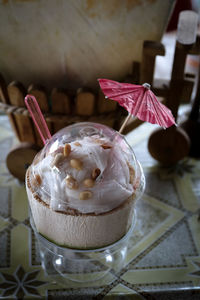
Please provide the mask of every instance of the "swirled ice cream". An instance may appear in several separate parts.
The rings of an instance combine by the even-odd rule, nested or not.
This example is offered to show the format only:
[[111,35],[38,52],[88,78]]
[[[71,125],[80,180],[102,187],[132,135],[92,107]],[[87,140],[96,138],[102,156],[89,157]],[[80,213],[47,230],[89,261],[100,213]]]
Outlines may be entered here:
[[76,248],[95,248],[104,246],[112,243],[120,239],[128,230],[131,225],[135,200],[142,183],[141,170],[137,162],[131,149],[128,145],[123,137],[113,130],[103,125],[92,123],[82,123],[70,126],[62,130],[54,136],[37,156],[27,172],[27,190],[33,217],[37,230],[46,237],[60,245]]

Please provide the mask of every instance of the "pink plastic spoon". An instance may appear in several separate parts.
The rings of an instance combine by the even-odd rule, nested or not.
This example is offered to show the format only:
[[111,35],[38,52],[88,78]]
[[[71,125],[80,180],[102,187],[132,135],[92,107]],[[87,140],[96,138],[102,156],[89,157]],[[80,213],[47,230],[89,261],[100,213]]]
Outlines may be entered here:
[[37,101],[34,96],[30,95],[27,95],[25,98],[25,103],[30,114],[34,122],[42,140],[44,144],[44,146],[51,137],[51,135],[48,128],[45,120],[39,106]]

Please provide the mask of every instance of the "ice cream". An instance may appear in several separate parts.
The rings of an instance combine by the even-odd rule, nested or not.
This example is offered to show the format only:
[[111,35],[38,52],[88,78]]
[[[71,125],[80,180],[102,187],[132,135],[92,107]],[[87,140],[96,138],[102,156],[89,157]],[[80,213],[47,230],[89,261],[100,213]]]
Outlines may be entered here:
[[26,184],[29,201],[34,222],[38,231],[48,239],[59,245],[74,248],[84,249],[99,248],[114,243],[125,235],[132,223],[134,207],[134,203],[144,186],[144,177],[140,166],[135,157],[133,152],[125,140],[121,135],[112,129],[100,124],[92,123],[80,123],[66,127],[53,136],[34,160],[27,172],[26,179]]

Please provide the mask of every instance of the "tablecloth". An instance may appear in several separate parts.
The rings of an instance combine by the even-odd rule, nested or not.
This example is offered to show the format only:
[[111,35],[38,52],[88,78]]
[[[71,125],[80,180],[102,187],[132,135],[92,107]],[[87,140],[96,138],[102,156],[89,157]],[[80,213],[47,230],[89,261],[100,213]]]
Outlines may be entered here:
[[185,159],[172,168],[162,168],[148,153],[147,144],[150,133],[155,129],[154,125],[144,124],[126,136],[127,140],[133,148],[137,158],[141,163],[145,173],[146,181],[146,187],[144,195],[137,203],[137,221],[129,244],[126,264],[122,270],[117,273],[111,272],[101,280],[86,284],[67,281],[64,285],[46,276],[41,266],[37,243],[29,222],[29,216],[28,203],[24,185],[11,176],[6,167],[6,157],[9,150],[17,143],[6,116],[2,115],[0,119],[0,292],[1,298],[17,299],[32,299],[36,298],[51,299],[106,299],[119,299],[123,298],[130,299],[200,299],[200,179],[200,161],[189,158]]

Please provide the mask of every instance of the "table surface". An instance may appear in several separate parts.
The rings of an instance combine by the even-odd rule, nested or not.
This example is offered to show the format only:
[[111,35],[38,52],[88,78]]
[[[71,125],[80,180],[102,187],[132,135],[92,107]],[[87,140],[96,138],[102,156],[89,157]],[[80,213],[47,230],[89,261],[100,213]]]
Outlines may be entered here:
[[137,203],[137,222],[130,241],[125,267],[118,274],[110,273],[103,279],[96,282],[85,284],[74,283],[70,281],[61,285],[45,275],[40,264],[38,248],[29,222],[28,203],[24,186],[9,174],[5,163],[6,155],[16,141],[6,116],[0,116],[0,245],[0,294],[2,298],[7,297],[11,299],[20,298],[31,299],[38,297],[53,299],[101,299],[105,297],[116,299],[124,296],[128,299],[200,299],[200,220],[198,220],[200,201],[200,162],[188,158],[178,164],[173,168],[161,168],[149,154],[147,148],[148,136],[155,129],[154,125],[144,124],[126,136],[128,141],[135,151],[136,156],[143,166],[147,183],[144,196]]

